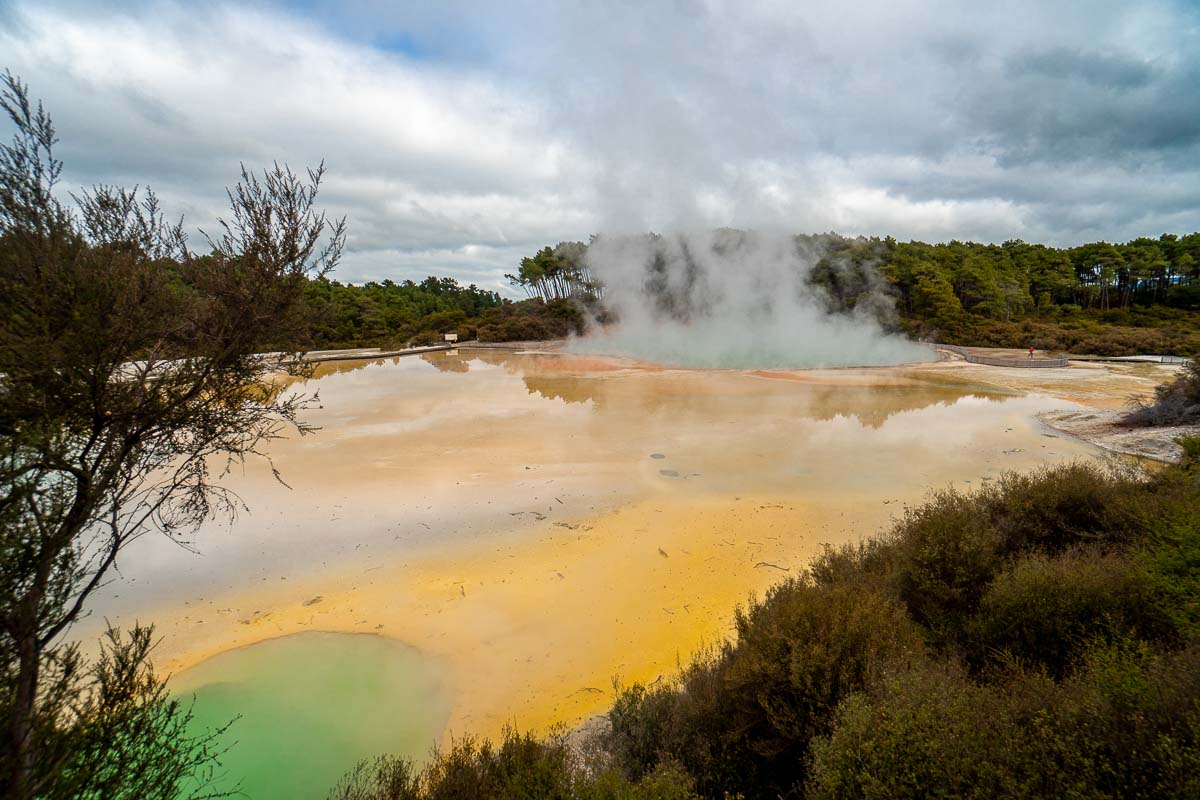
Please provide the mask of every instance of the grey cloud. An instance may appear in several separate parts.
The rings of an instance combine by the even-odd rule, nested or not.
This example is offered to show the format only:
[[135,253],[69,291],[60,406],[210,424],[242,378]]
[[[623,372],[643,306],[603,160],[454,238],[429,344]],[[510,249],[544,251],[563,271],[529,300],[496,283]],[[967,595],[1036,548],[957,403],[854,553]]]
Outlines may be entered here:
[[1015,76],[1030,74],[1056,79],[1084,82],[1099,87],[1120,90],[1126,90],[1146,86],[1154,77],[1157,70],[1146,60],[1125,55],[1105,53],[1094,53],[1061,47],[1015,54],[1009,58],[1007,65],[1008,72]]
[[[1147,3],[1133,9],[1120,3],[1006,4],[1000,9],[951,4],[872,3],[761,8],[716,2],[697,6],[624,7],[618,14],[587,7],[562,13],[551,39],[564,44],[546,54],[541,67],[570,53],[573,69],[557,74],[547,93],[565,99],[558,117],[604,165],[600,195],[608,220],[622,228],[650,219],[668,228],[680,219],[733,224],[748,210],[770,208],[781,187],[793,198],[767,220],[807,231],[827,221],[820,210],[848,192],[876,188],[894,200],[965,202],[993,200],[1021,205],[1026,225],[1057,240],[1069,239],[1079,227],[1055,231],[1038,222],[1042,209],[1072,202],[1074,176],[1116,163],[1124,169],[1102,191],[1115,200],[1131,182],[1159,194],[1189,181],[1200,127],[1200,58],[1187,40],[1185,19],[1195,14],[1171,3]],[[1110,215],[1093,222],[1113,237],[1127,234],[1138,208],[1092,208]],[[914,176],[894,183],[870,167],[875,160],[914,161]],[[847,166],[838,183],[820,172],[831,159]],[[993,229],[944,229],[941,236],[988,236]],[[700,198],[715,195],[723,199],[711,213]],[[775,176],[776,187],[754,179],[753,174]],[[1196,190],[1189,188],[1187,204],[1200,205]],[[1097,49],[1083,52],[1073,42],[1086,42]]]
[[1005,163],[1015,165],[1030,161],[1065,162],[1099,159],[1107,162],[1122,161],[1132,166],[1161,161],[1174,167],[1194,163],[1195,149],[1200,143],[1200,59],[1152,67],[1149,63],[1128,58],[1056,50],[1031,56],[1022,55],[1019,68],[1010,63],[1004,80],[978,96],[973,107]]

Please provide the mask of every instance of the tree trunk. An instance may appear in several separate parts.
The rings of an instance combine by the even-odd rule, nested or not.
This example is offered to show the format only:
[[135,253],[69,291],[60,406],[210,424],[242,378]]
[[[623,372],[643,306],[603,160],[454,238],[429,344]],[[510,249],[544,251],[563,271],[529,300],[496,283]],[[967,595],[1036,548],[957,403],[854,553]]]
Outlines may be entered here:
[[12,757],[11,772],[6,778],[7,786],[3,796],[17,800],[23,800],[32,796],[32,782],[35,751],[33,740],[33,726],[40,662],[40,650],[36,625],[26,619],[22,619],[15,637],[19,664],[15,696],[9,723],[9,738]]

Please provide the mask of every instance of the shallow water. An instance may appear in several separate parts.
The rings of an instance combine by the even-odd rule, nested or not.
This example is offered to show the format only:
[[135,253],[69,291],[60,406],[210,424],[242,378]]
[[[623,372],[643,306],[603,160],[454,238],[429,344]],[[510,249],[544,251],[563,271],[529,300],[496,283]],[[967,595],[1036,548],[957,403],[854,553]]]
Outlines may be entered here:
[[[321,408],[309,414],[320,433],[273,443],[269,454],[291,488],[278,484],[263,464],[252,463],[227,481],[251,506],[234,524],[207,525],[195,538],[198,556],[162,539],[144,538],[123,557],[122,576],[96,600],[92,621],[156,621],[163,638],[157,664],[179,675],[181,692],[233,648],[306,631],[379,634],[369,640],[408,643],[397,680],[406,685],[426,661],[438,665],[449,711],[431,716],[413,694],[414,713],[431,724],[420,737],[382,741],[374,748],[418,757],[447,732],[495,735],[506,722],[530,729],[577,721],[608,706],[612,678],[652,680],[701,645],[727,637],[734,605],[803,567],[822,548],[872,535],[932,487],[969,489],[1002,473],[1095,454],[1093,447],[1051,434],[1032,415],[1070,403],[973,384],[930,366],[795,372],[663,369],[625,360],[566,353],[534,354],[464,350],[415,358],[323,364],[301,391],[319,391]],[[336,683],[290,695],[289,709],[357,723],[354,686]],[[219,712],[275,704],[273,681],[253,679],[239,695],[214,695]],[[292,667],[322,674],[340,643],[294,654]],[[283,724],[257,738],[292,741],[297,726]],[[270,760],[257,748],[247,765]]]
[[177,679],[174,688],[179,694],[194,696],[192,731],[198,734],[233,722],[225,741],[232,745],[223,759],[216,790],[240,789],[249,798],[321,798],[355,761],[385,752],[417,753],[427,751],[440,735],[449,713],[449,696],[437,665],[413,649],[379,636],[310,632],[269,640],[224,653],[200,664]]

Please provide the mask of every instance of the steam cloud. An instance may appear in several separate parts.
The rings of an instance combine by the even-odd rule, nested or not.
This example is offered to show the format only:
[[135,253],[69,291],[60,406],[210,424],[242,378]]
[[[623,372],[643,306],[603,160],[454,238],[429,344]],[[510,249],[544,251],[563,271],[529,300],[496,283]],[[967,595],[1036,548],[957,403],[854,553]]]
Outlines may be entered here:
[[885,294],[882,279],[872,270],[873,282],[850,313],[831,312],[830,298],[808,281],[822,254],[820,246],[783,235],[723,230],[663,237],[600,236],[585,254],[592,274],[605,285],[604,303],[618,319],[613,325],[593,327],[593,333],[570,344],[574,351],[626,355],[662,364],[687,367],[758,369],[881,365],[931,360],[929,349],[883,330],[879,320],[894,312],[893,300]]

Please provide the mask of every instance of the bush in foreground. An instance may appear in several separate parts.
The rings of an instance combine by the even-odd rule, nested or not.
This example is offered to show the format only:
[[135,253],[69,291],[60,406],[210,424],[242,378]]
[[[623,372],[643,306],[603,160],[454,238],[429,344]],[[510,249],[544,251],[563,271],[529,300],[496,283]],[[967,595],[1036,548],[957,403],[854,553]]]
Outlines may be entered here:
[[606,747],[629,775],[644,774],[663,762],[683,765],[702,796],[1071,796],[1190,796],[1192,767],[1200,757],[1200,689],[1193,678],[1200,648],[1196,634],[1200,571],[1200,474],[1185,464],[1149,477],[1093,464],[1070,464],[1023,475],[1008,475],[968,495],[938,491],[879,539],[825,553],[804,579],[789,581],[738,616],[737,638],[718,654],[695,662],[666,687],[628,686],[615,703]]
[[675,681],[652,688],[635,684],[622,691],[609,715],[611,728],[602,745],[631,776],[647,775],[664,762],[684,765],[703,796],[743,793],[751,798],[781,793],[801,778],[810,739],[827,731],[834,710],[842,699],[924,653],[921,638],[899,604],[890,599],[844,587],[816,587],[806,580],[791,580],[774,587],[764,600],[736,613],[737,640],[717,652],[696,659]]
[[329,795],[330,800],[535,800],[694,800],[690,778],[677,767],[665,763],[635,782],[598,758],[589,758],[570,746],[561,733],[539,739],[507,729],[499,746],[468,737],[453,743],[448,751],[434,753],[428,764],[420,769],[408,760],[385,756],[373,762],[361,762]]
[[1194,646],[1180,653],[1157,654],[1125,641],[1094,647],[1071,677],[1058,683],[1043,673],[1013,669],[989,684],[979,684],[951,665],[930,665],[894,676],[841,704],[831,736],[815,741],[812,769],[805,795],[812,798],[915,798],[932,796],[974,798],[1081,797],[1200,797],[1200,648]]

